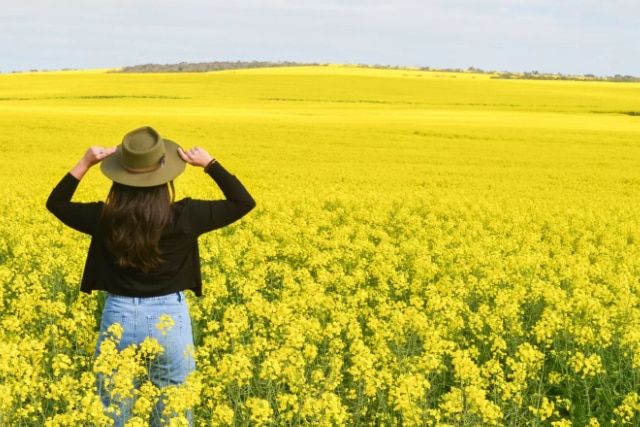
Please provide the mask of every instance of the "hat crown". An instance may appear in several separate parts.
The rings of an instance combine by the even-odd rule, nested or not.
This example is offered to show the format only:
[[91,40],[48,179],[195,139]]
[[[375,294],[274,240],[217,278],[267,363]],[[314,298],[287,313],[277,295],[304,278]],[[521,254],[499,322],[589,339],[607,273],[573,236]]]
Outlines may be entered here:
[[104,159],[101,163],[101,170],[109,178],[118,183],[135,187],[149,187],[164,184],[174,179],[184,171],[186,163],[178,153],[179,145],[173,141],[161,137],[157,131],[149,126],[145,126],[131,131],[125,135],[115,154]]
[[149,172],[162,166],[162,162],[165,155],[165,146],[159,134],[152,128],[147,126],[132,131],[125,135],[122,142],[122,149],[120,155],[120,160],[123,167],[131,172],[136,172],[140,173]]

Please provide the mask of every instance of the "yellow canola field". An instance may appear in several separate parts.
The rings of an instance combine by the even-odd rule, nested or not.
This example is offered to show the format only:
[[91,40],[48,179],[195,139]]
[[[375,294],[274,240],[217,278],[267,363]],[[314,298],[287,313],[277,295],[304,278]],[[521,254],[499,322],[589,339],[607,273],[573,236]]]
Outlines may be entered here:
[[[195,329],[197,372],[186,386],[169,391],[168,409],[178,412],[192,406],[195,426],[595,426],[640,424],[640,197],[640,84],[595,82],[500,80],[481,74],[325,66],[184,74],[122,74],[99,71],[0,74],[0,370],[0,425],[45,426],[106,425],[94,388],[94,373],[118,369],[117,390],[137,394],[131,426],[144,425],[157,392],[145,380],[144,361],[162,349],[154,345],[92,359],[103,295],[77,292],[89,238],[61,225],[43,206],[50,191],[90,145],[115,146],[129,129],[148,124],[185,147],[202,145],[244,182],[259,203],[256,210],[236,224],[200,238],[205,297],[188,296]],[[176,182],[178,197],[222,197],[200,170],[188,169]],[[96,168],[82,181],[76,200],[103,200],[110,184]],[[139,391],[128,390],[134,377],[143,383]]]

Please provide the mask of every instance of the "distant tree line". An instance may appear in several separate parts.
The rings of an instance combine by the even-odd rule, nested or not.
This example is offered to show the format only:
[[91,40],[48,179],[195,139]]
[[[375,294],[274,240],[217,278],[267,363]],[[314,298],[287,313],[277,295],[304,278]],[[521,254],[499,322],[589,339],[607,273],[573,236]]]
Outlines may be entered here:
[[[327,66],[330,64],[324,63],[314,63],[283,61],[274,62],[268,61],[214,61],[210,62],[190,63],[184,62],[173,64],[157,64],[151,63],[124,67],[119,69],[114,69],[112,72],[181,72],[205,72],[229,70],[282,67],[309,66]],[[345,66],[364,68],[385,69],[408,69],[429,70],[429,67],[420,68],[412,67],[387,65],[345,64]]]
[[500,79],[514,79],[537,80],[563,80],[586,81],[596,81],[619,82],[640,82],[640,77],[638,77],[627,75],[621,75],[617,74],[613,76],[600,77],[592,74],[580,75],[565,75],[558,73],[557,74],[541,73],[535,71],[531,72],[516,73],[510,72],[503,72],[491,73],[493,74],[491,78]]
[[302,63],[285,61],[281,62],[257,61],[215,61],[211,62],[206,62],[192,63],[182,62],[174,64],[155,64],[151,63],[124,67],[112,72],[125,72],[144,73],[165,72],[169,73],[174,72],[205,72],[229,70],[262,68],[281,67],[304,66],[318,66],[321,64],[315,63]]
[[[467,69],[455,68],[411,67],[407,66],[354,64],[345,64],[345,66],[363,68],[445,72],[456,73],[470,73],[489,74],[490,78],[497,79],[553,80],[594,81],[619,82],[640,82],[640,77],[617,74],[613,76],[596,76],[592,74],[580,75],[567,75],[559,73],[541,73],[537,71],[525,72],[489,71],[474,67],[468,67]],[[313,63],[286,61],[214,61],[194,63],[183,62],[172,64],[158,64],[150,63],[124,67],[110,71],[116,73],[158,73],[163,72],[167,73],[186,72],[206,72],[230,70],[264,68],[306,66],[327,66],[327,63]],[[29,72],[36,72],[39,70],[32,70]]]
[[[591,74],[581,75],[567,75],[559,73],[542,73],[535,71],[527,72],[487,71],[474,67],[470,67],[466,69],[451,68],[413,67],[388,65],[346,64],[350,66],[363,68],[386,69],[401,69],[425,71],[433,71],[457,73],[471,73],[490,74],[491,78],[498,79],[554,80],[593,81],[624,82],[640,82],[640,77],[619,74],[603,77]],[[328,64],[314,63],[305,63],[286,61],[281,62],[261,61],[214,61],[210,62],[191,63],[183,62],[175,64],[146,64],[124,67],[112,72],[134,72],[138,73],[151,72],[206,72],[228,70],[260,68],[301,66],[324,66]]]

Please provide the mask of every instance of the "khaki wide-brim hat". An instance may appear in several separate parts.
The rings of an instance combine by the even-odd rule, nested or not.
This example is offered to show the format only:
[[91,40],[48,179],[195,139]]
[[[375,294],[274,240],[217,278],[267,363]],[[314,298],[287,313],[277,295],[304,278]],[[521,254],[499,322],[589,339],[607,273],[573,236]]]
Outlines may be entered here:
[[115,153],[102,161],[101,170],[107,177],[118,183],[135,187],[149,187],[164,184],[174,179],[185,170],[186,164],[178,154],[179,145],[172,141],[160,137],[159,133],[149,126],[145,126],[134,130],[125,135],[122,142],[117,148]]

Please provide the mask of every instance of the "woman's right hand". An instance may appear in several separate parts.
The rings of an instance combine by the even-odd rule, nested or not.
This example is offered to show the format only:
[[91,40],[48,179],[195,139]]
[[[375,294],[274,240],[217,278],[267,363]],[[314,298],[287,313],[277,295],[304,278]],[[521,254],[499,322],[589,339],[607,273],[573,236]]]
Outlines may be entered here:
[[181,148],[178,149],[178,153],[183,160],[187,163],[194,166],[205,167],[214,159],[205,149],[197,146],[185,151]]

